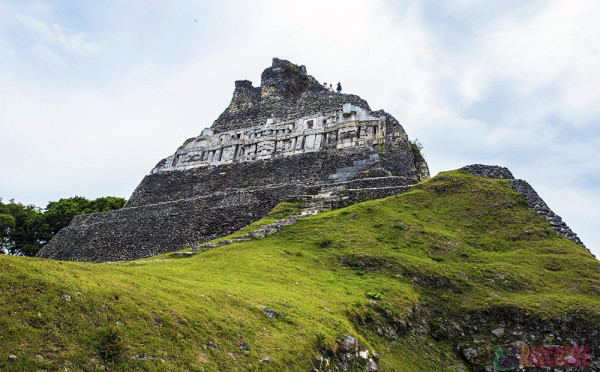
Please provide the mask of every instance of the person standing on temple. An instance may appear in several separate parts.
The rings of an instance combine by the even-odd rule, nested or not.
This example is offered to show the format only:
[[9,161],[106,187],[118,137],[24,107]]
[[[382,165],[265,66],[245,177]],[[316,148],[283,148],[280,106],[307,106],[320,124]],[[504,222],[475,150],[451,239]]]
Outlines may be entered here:
[[337,87],[336,89],[338,94],[341,93],[342,89],[341,83],[339,82],[337,83]]

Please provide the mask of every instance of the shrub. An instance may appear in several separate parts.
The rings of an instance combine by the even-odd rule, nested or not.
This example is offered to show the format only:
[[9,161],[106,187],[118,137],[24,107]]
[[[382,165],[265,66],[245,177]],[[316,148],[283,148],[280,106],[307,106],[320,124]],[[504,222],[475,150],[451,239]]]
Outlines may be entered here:
[[325,344],[326,336],[325,334],[321,332],[317,332],[316,335],[317,341],[317,345],[320,349],[324,348]]
[[114,362],[121,355],[124,350],[124,342],[121,330],[113,326],[107,326],[99,330],[97,337],[97,348],[98,352],[102,358],[106,361],[110,361]]
[[318,247],[322,248],[326,248],[331,246],[332,245],[334,241],[333,240],[328,238],[325,238],[320,240],[316,243]]
[[415,158],[418,160],[420,160],[424,159],[422,152],[423,146],[421,142],[417,139],[414,140],[410,142],[411,146],[411,149]]
[[366,293],[367,297],[371,298],[375,300],[380,300],[383,298],[383,294],[380,292],[371,291]]

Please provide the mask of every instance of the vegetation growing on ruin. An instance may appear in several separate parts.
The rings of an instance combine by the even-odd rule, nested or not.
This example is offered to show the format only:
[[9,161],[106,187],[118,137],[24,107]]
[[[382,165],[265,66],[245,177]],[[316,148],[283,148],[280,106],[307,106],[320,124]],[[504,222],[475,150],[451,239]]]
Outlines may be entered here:
[[410,140],[410,144],[413,155],[414,156],[416,160],[424,160],[423,154],[422,151],[424,146],[423,145],[419,140],[420,139],[416,139],[411,141]]
[[[421,312],[429,324],[459,316],[464,312],[514,308],[544,320],[578,312],[595,323],[600,315],[600,263],[583,248],[555,234],[541,217],[527,209],[520,195],[510,189],[506,180],[486,179],[455,171],[443,173],[420,184],[407,194],[370,201],[297,221],[269,237],[219,247],[184,259],[173,259],[168,255],[130,262],[96,264],[54,261],[35,258],[0,256],[0,369],[79,369],[94,370],[101,368],[163,370],[307,369],[343,335],[353,334],[364,348],[380,354],[380,370],[467,370],[467,362],[456,352],[453,339],[435,338],[421,329],[413,314]],[[298,205],[282,204],[256,226],[296,213]],[[385,334],[390,319],[407,327],[393,335]],[[11,353],[17,357],[15,363],[6,361]],[[276,316],[267,316],[266,310],[273,310]]]

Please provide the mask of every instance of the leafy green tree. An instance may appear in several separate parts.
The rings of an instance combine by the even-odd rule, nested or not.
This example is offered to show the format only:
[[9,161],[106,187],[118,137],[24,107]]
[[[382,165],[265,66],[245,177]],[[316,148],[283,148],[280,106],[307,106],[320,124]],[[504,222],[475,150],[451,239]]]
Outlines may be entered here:
[[68,225],[75,216],[82,214],[89,213],[88,208],[90,201],[84,197],[76,196],[69,198],[62,198],[55,202],[48,203],[44,216],[46,222],[49,226],[53,235]]
[[2,245],[2,248],[10,254],[17,254],[34,255],[51,237],[48,227],[44,220],[42,210],[32,205],[24,205],[11,200],[9,204],[5,204],[0,201],[0,212],[11,217],[12,221],[6,217],[2,218],[4,228],[0,228]]
[[14,217],[13,217],[9,214],[0,214],[0,234],[3,236],[7,234],[10,230],[10,229],[14,229],[16,224],[15,221]]
[[123,198],[117,197],[100,197],[96,199],[91,201],[90,202],[89,210],[92,211],[87,213],[91,213],[104,212],[119,209],[123,207],[126,204],[127,200]]
[[88,213],[103,212],[122,208],[126,202],[124,198],[112,197],[101,197],[91,201],[83,197],[77,196],[70,198],[63,198],[56,202],[49,202],[45,211],[33,205],[24,205],[13,200],[6,204],[0,198],[0,247],[5,252],[12,254],[21,254],[31,256],[35,255],[58,231],[67,226],[75,216]]
[[410,141],[411,149],[413,153],[413,154],[417,160],[424,160],[423,153],[422,151],[424,146],[423,145],[420,141],[419,139],[414,139],[416,140]]
[[12,229],[14,229],[16,225],[15,219],[9,214],[2,213],[0,216],[0,253],[4,253],[8,252],[8,248],[10,247],[12,242],[9,239],[9,235]]
[[69,198],[63,198],[56,202],[52,202],[48,203],[44,216],[46,222],[50,228],[53,234],[55,234],[70,223],[73,218],[78,215],[90,213],[104,212],[122,208],[126,202],[125,198],[111,197],[101,197],[94,200],[89,200],[83,197],[76,196]]

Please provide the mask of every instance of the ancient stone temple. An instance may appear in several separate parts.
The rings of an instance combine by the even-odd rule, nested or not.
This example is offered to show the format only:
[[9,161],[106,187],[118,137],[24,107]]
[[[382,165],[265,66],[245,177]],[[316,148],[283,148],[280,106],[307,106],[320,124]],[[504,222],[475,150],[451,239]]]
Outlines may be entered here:
[[273,64],[262,73],[260,87],[254,87],[250,81],[237,81],[231,102],[228,107],[211,126],[197,137],[188,139],[174,154],[160,161],[142,181],[122,210],[77,216],[67,228],[62,230],[39,252],[37,256],[80,261],[110,261],[135,259],[195,246],[229,234],[264,216],[278,203],[288,198],[322,198],[325,194],[330,208],[407,191],[408,186],[429,177],[428,165],[411,144],[406,133],[397,120],[383,110],[373,112],[366,101],[355,95],[332,93],[306,72],[306,68],[275,58]]

